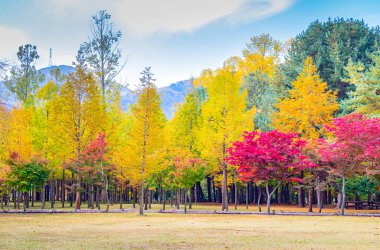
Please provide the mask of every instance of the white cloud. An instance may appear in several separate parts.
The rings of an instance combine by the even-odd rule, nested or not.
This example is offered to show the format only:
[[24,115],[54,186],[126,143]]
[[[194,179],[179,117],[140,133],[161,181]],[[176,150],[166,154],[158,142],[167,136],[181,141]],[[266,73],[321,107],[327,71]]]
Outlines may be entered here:
[[290,7],[297,0],[64,0],[34,0],[42,10],[53,18],[62,18],[87,19],[99,9],[106,9],[112,14],[113,20],[130,34],[135,35],[144,36],[156,33],[165,33],[190,32],[205,26],[212,22],[220,20],[225,20],[232,23],[246,22],[265,18],[280,12]]
[[7,27],[0,26],[0,35],[1,33],[0,46],[1,50],[0,51],[0,59],[4,59],[5,58],[9,60],[13,60],[13,62],[16,58],[16,55],[18,51],[18,47],[22,44],[23,44],[27,43],[28,39],[26,34],[22,31],[18,29]]

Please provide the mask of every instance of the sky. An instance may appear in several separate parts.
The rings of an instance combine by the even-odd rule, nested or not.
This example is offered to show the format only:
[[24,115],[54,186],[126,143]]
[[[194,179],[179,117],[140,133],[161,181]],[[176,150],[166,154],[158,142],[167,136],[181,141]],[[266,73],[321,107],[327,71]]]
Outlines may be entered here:
[[198,76],[206,68],[214,69],[221,66],[226,59],[232,56],[239,56],[252,36],[268,33],[278,40],[285,41],[305,30],[310,23],[316,20],[325,21],[329,18],[339,17],[364,19],[370,26],[380,25],[380,0],[211,0],[53,0],[0,0],[0,58],[17,63],[16,54],[20,45],[30,43],[37,46],[40,57],[36,65],[37,68],[47,67],[49,63],[49,48],[53,51],[53,65],[71,65],[81,43],[88,41],[90,33],[91,16],[101,9],[105,9],[110,13],[114,29],[122,31],[122,38],[119,45],[123,55],[122,61],[126,61],[125,67],[118,77],[119,82],[128,83],[131,88],[139,81],[140,73],[145,67],[150,66],[155,74],[156,84],[161,87],[179,81]]

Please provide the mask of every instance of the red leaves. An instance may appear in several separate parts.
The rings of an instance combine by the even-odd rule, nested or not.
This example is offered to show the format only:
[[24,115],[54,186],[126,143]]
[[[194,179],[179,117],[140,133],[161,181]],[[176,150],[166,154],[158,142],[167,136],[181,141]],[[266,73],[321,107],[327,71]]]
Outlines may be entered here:
[[306,145],[306,141],[299,139],[296,134],[288,133],[283,133],[276,130],[268,132],[259,132],[255,131],[251,132],[244,132],[244,140],[235,142],[232,147],[228,149],[229,157],[226,161],[230,164],[238,166],[238,171],[242,179],[246,181],[253,180],[300,181],[298,178],[293,178],[302,170],[316,166],[307,156],[302,154],[301,149]]
[[87,147],[83,152],[83,157],[85,161],[89,161],[93,163],[100,161],[106,161],[105,156],[105,154],[107,143],[105,140],[105,134],[101,133],[99,133],[96,139],[90,143]]
[[361,171],[365,162],[372,162],[378,169],[380,165],[380,118],[369,118],[359,114],[351,114],[340,118],[335,118],[332,125],[325,127],[335,136],[334,141],[330,142],[323,140],[321,141],[322,145],[319,151],[323,160],[340,175],[346,175]]

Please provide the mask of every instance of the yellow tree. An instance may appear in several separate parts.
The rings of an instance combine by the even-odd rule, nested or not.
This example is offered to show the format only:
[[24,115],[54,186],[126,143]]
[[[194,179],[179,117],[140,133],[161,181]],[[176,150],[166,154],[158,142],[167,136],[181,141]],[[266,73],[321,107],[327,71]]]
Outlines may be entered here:
[[236,60],[228,60],[223,67],[214,71],[210,70],[205,70],[200,77],[196,80],[195,84],[206,88],[207,99],[202,106],[201,117],[202,122],[200,126],[198,137],[198,144],[203,157],[216,167],[222,174],[222,210],[228,210],[227,176],[228,166],[226,162],[227,152],[227,148],[231,146],[233,142],[237,140],[241,137],[244,130],[249,130],[253,129],[253,123],[254,109],[247,110],[247,91],[241,91],[241,79],[237,71]]
[[108,120],[106,129],[107,141],[107,148],[106,157],[110,164],[114,165],[115,169],[115,175],[116,181],[120,188],[120,209],[122,209],[122,198],[121,196],[126,187],[127,179],[128,181],[127,169],[126,169],[130,155],[126,153],[126,147],[129,140],[128,133],[130,132],[131,122],[129,113],[124,113],[120,104],[120,100],[117,94],[112,103],[110,103],[107,113],[107,120]]
[[[334,113],[338,108],[338,104],[336,101],[336,93],[327,90],[327,84],[321,80],[314,65],[311,57],[307,57],[304,63],[304,68],[296,80],[292,84],[292,88],[289,92],[289,97],[282,100],[276,105],[278,111],[273,114],[272,121],[274,127],[283,132],[289,132],[296,133],[302,138],[308,140],[319,139],[324,133],[323,125],[331,121]],[[303,189],[301,188],[298,193],[299,202],[299,206],[304,207],[304,198]],[[320,191],[317,193],[320,198]],[[301,177],[303,177],[303,172],[301,172]]]
[[[59,153],[59,145],[58,141],[54,139],[55,135],[51,130],[52,128],[52,123],[56,122],[52,120],[51,112],[52,110],[52,100],[57,97],[59,85],[51,80],[37,91],[34,104],[32,118],[32,129],[31,131],[33,139],[33,147],[36,152],[48,161],[47,166],[50,171],[50,184],[51,186],[50,191],[52,192],[51,197],[51,208],[54,208],[54,183],[57,177],[63,180],[64,176],[61,166],[62,165],[61,156]],[[43,209],[45,206],[45,183],[42,187],[41,198]],[[62,199],[62,206],[64,206],[64,199]],[[62,193],[64,191],[62,183]]]
[[10,114],[9,110],[8,110],[3,106],[0,103],[0,162],[2,162],[7,159],[6,158],[8,153],[7,147],[10,130],[9,131]]
[[161,100],[154,83],[153,75],[149,66],[141,73],[142,77],[140,79],[141,83],[139,87],[140,93],[137,102],[132,107],[131,114],[132,112],[131,120],[132,119],[131,129],[129,135],[130,139],[128,153],[134,158],[131,158],[130,167],[134,175],[132,175],[140,181],[140,196],[139,200],[140,208],[140,215],[143,215],[144,195],[145,181],[148,176],[159,171],[159,167],[160,149],[163,145],[160,143],[163,136],[163,131],[165,123],[165,118],[162,110],[160,106]]
[[[203,164],[194,164],[200,160],[200,153],[197,146],[197,134],[199,130],[201,110],[201,105],[200,96],[197,90],[192,90],[186,97],[184,102],[178,108],[173,118],[167,126],[167,142],[169,147],[171,163],[170,165],[176,168],[177,174],[184,176],[177,171],[187,172],[188,179],[186,181],[181,181],[182,185],[187,186],[183,188],[195,187],[195,202],[197,202],[197,185],[194,185],[203,179],[205,171]],[[190,192],[190,207],[191,209],[192,192]]]
[[11,152],[17,152],[21,158],[27,161],[30,160],[34,153],[32,142],[31,131],[32,125],[31,127],[32,108],[25,108],[23,104],[23,106],[19,108],[15,107],[11,110],[10,115],[9,129],[10,133],[9,132],[8,151]]
[[[79,162],[81,159],[81,154],[84,149],[96,135],[99,130],[99,125],[103,120],[103,115],[100,96],[100,92],[91,73],[87,73],[82,65],[77,65],[75,73],[70,73],[67,77],[66,81],[62,86],[60,90],[59,95],[54,101],[51,115],[52,119],[56,123],[52,126],[56,135],[55,139],[59,141],[62,150],[61,154],[65,160],[74,159]],[[76,209],[79,210],[80,206],[81,174],[77,172],[76,197]]]
[[274,114],[272,118],[273,125],[280,131],[298,133],[301,138],[308,139],[319,139],[323,132],[322,125],[330,122],[333,117],[334,112],[338,109],[338,105],[336,101],[336,93],[327,90],[327,84],[321,80],[310,56],[304,61],[304,67],[297,80],[292,83],[293,88],[289,92],[289,97],[282,100],[275,106],[279,109]]

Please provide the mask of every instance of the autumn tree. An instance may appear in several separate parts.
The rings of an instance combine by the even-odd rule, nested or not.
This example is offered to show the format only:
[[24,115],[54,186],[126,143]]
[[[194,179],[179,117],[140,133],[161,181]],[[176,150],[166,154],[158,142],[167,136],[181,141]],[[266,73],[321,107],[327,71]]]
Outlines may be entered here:
[[334,112],[338,109],[338,105],[335,100],[336,97],[334,93],[327,89],[327,84],[322,82],[310,57],[305,60],[302,73],[298,76],[297,80],[292,83],[293,87],[289,92],[289,97],[281,100],[277,106],[278,110],[274,115],[273,119],[273,123],[276,128],[281,131],[286,132],[296,133],[304,139],[318,139],[323,134],[322,126],[331,121]]
[[[82,152],[99,130],[99,123],[103,118],[103,111],[102,113],[99,91],[91,73],[87,73],[83,65],[77,65],[75,73],[70,73],[67,77],[66,82],[62,85],[58,96],[54,101],[52,108],[51,118],[56,122],[53,126],[54,130],[59,137],[57,139],[63,147],[61,153],[63,160],[69,161],[69,159],[81,160]],[[81,180],[80,175],[77,175],[76,192],[76,209],[80,211],[80,200]]]
[[143,215],[145,179],[151,174],[157,171],[159,167],[158,160],[159,156],[158,152],[161,146],[160,139],[163,135],[163,130],[165,123],[165,118],[162,110],[160,106],[161,100],[154,83],[153,73],[151,71],[150,67],[146,67],[141,73],[139,89],[139,96],[137,102],[132,106],[131,113],[131,129],[129,135],[130,139],[129,144],[129,155],[133,156],[130,165],[134,170],[135,178],[139,180],[140,184],[139,202],[140,204],[140,215]]
[[[314,166],[313,162],[308,159],[302,152],[302,148],[306,145],[306,141],[299,139],[296,134],[288,133],[283,133],[276,130],[268,132],[245,132],[243,136],[243,140],[234,142],[232,146],[228,150],[229,156],[226,161],[230,164],[238,166],[238,171],[242,179],[249,180],[261,181],[265,183],[267,198],[267,214],[270,214],[270,204],[272,195],[283,182],[302,182],[302,179],[297,177],[301,171]],[[271,184],[274,186],[270,191]]]
[[279,98],[283,98],[287,93],[285,85],[282,80],[279,68],[280,64],[280,57],[284,51],[284,45],[270,36],[269,34],[260,34],[262,35],[252,37],[245,50],[243,50],[243,58],[239,60],[239,73],[242,74],[242,88],[247,90],[248,94],[247,103],[248,108],[256,107],[256,112],[254,118],[256,129],[260,129],[264,131],[268,131],[272,129],[270,118],[275,110],[275,106],[274,106]]
[[11,93],[13,93],[17,98],[17,99],[23,103],[30,101],[29,99],[33,97],[39,85],[39,83],[43,81],[44,77],[40,72],[36,70],[35,65],[36,61],[39,57],[36,46],[29,44],[23,45],[25,46],[20,46],[17,55],[18,59],[20,63],[20,66],[15,66],[11,68],[10,74],[11,74],[10,78],[5,81],[5,85]]
[[359,114],[351,114],[340,118],[335,118],[332,124],[327,126],[327,129],[335,136],[330,140],[322,140],[323,145],[320,149],[320,152],[322,159],[330,168],[330,174],[342,179],[341,191],[342,197],[341,215],[344,215],[346,189],[346,181],[348,177],[352,177],[356,173],[360,173],[371,172],[371,170],[379,171],[380,167],[380,140],[380,118],[368,118]]
[[28,193],[34,188],[40,189],[45,182],[49,174],[48,170],[46,168],[46,161],[42,159],[38,158],[34,158],[29,161],[26,161],[19,156],[17,152],[10,153],[10,159],[8,160],[8,164],[10,168],[8,175],[7,181],[9,185],[17,189],[17,191],[23,194],[24,198],[23,209],[24,207],[24,214],[26,211],[26,203],[28,199]]
[[108,191],[109,187],[109,175],[113,167],[109,165],[105,156],[107,148],[107,143],[105,139],[106,135],[102,133],[99,133],[96,138],[96,139],[91,142],[86,148],[83,152],[83,158],[84,163],[95,169],[94,174],[99,173],[101,176],[104,186],[105,193],[107,206],[105,211],[108,212],[110,204],[109,199]]
[[254,109],[247,110],[247,91],[241,91],[241,78],[237,73],[237,64],[228,60],[223,67],[214,71],[206,69],[196,81],[196,85],[201,86],[206,89],[207,99],[202,106],[201,122],[198,137],[198,143],[202,156],[212,165],[216,167],[216,172],[222,171],[222,210],[228,210],[228,185],[227,181],[228,167],[226,160],[228,156],[227,149],[235,141],[241,137],[242,131],[253,128],[253,123]]

